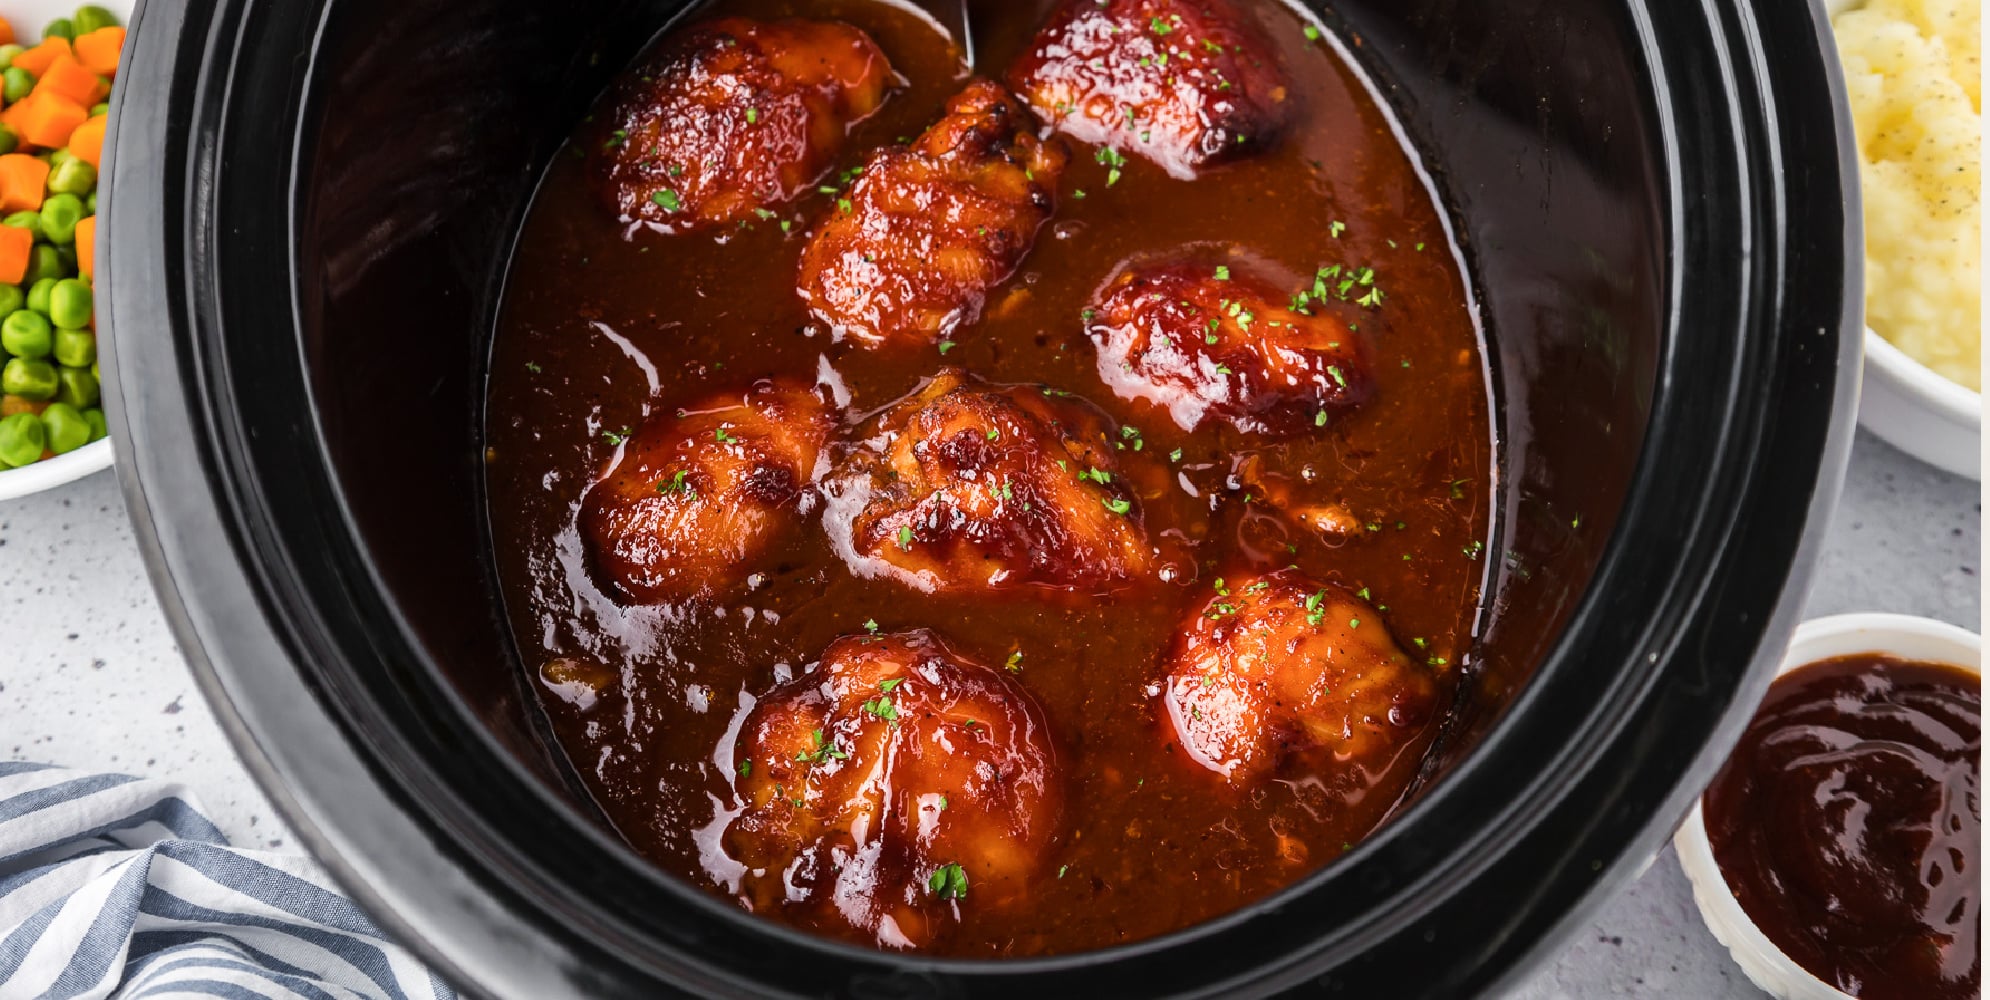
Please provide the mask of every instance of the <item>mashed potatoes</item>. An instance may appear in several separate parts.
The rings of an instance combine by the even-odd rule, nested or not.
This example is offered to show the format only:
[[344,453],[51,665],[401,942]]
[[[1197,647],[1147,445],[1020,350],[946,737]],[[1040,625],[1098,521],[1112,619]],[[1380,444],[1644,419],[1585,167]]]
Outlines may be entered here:
[[1867,247],[1866,304],[1868,325],[1912,357],[1955,382],[1980,390],[1981,314],[1980,168],[1982,127],[1980,108],[1980,0],[1870,0],[1834,19],[1860,151]]

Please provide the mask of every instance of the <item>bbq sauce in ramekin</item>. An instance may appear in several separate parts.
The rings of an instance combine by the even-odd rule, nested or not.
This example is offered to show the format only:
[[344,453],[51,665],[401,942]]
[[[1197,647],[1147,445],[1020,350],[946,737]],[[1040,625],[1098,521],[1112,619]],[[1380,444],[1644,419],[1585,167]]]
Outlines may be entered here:
[[1980,982],[1980,678],[1954,665],[1858,654],[1809,664],[1779,677],[1705,797],[1706,826],[1715,859],[1736,900],[1773,944],[1814,976],[1861,1000],[1975,998]]

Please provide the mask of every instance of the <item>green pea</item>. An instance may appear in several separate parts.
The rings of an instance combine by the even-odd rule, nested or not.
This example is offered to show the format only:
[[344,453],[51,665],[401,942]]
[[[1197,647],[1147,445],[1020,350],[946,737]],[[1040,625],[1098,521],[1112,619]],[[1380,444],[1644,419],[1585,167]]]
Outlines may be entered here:
[[108,115],[110,107],[109,103],[106,101],[91,106],[88,112],[89,116],[96,117]]
[[49,312],[49,303],[54,287],[60,279],[54,278],[43,278],[32,283],[25,296],[25,307],[46,317]]
[[43,39],[59,37],[72,41],[77,33],[72,21],[67,18],[56,18],[48,23],[43,30]]
[[93,407],[84,411],[84,415],[92,430],[92,441],[100,440],[108,436],[107,423],[104,412],[101,408]]
[[89,194],[96,184],[97,176],[95,169],[86,162],[72,155],[58,163],[51,159],[52,169],[47,182],[48,190],[52,193],[69,193],[79,197]]
[[48,450],[59,455],[77,449],[90,441],[92,430],[88,421],[77,407],[58,401],[48,405],[40,416],[46,431]]
[[75,227],[88,213],[83,199],[74,194],[63,193],[51,195],[45,199],[39,213],[41,231],[47,240],[61,246],[73,244]]
[[59,364],[72,368],[85,369],[96,360],[96,347],[94,334],[87,330],[57,328],[52,335],[53,355]]
[[118,26],[119,22],[116,15],[102,6],[92,5],[86,5],[78,7],[71,19],[75,33],[80,36],[104,27]]
[[50,163],[51,168],[58,166],[62,163],[74,158],[74,154],[65,147],[61,147],[38,154],[45,162]]
[[39,461],[46,447],[47,439],[46,430],[39,417],[32,413],[24,412],[0,419],[0,464],[10,467],[21,467]]
[[25,307],[25,294],[18,286],[9,284],[0,284],[0,317]]
[[58,382],[57,399],[78,407],[95,406],[101,398],[101,382],[86,368],[63,367],[58,372]]
[[97,192],[93,189],[86,199],[85,204],[88,215],[93,216],[98,215],[98,199]]
[[4,320],[0,320],[0,344],[9,353],[20,359],[38,360],[46,357],[52,352],[53,332],[48,320],[39,313],[29,309],[21,309],[7,315]]
[[11,43],[0,46],[0,70],[11,67],[14,59],[26,51],[26,47],[18,44]]
[[72,244],[63,246],[56,246],[61,276],[68,277],[74,276],[80,273],[77,262],[77,254],[72,240]]
[[31,401],[44,401],[54,398],[60,385],[55,366],[46,361],[15,357],[6,363],[5,367],[0,369],[0,393],[20,396]]
[[25,210],[12,213],[0,220],[0,224],[9,227],[27,229],[32,233],[36,241],[44,241],[45,237],[42,230],[41,217],[39,211]]
[[58,248],[45,244],[37,244],[32,247],[26,273],[23,280],[30,285],[45,278],[59,279],[70,275],[64,270],[62,255],[58,252]]
[[[57,328],[80,331],[89,326],[93,313],[92,288],[88,282],[75,278],[68,278],[56,283],[50,294],[47,315]],[[89,361],[64,361],[68,364],[83,365]]]
[[10,104],[25,99],[35,86],[36,78],[26,70],[17,66],[10,66],[0,73],[0,94]]
[[15,152],[19,146],[19,139],[17,134],[10,126],[0,125],[0,155]]

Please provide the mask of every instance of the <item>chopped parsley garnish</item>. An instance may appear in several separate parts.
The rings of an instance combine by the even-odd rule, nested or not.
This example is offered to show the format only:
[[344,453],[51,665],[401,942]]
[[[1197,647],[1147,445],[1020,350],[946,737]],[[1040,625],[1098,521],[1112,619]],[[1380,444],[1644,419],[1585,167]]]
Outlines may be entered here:
[[1346,229],[1345,223],[1338,220],[1335,220],[1329,223],[1330,237],[1339,238]]
[[1165,36],[1175,30],[1163,18],[1157,15],[1151,18],[1149,28],[1151,32],[1157,35]]
[[1131,505],[1129,501],[1117,498],[1109,498],[1103,501],[1105,507],[1109,510],[1116,514],[1125,515],[1130,511]]
[[615,431],[608,431],[603,433],[603,437],[612,445],[619,445],[628,440],[631,435],[631,429],[627,426],[623,426],[619,432]]
[[999,427],[990,427],[986,433],[986,440],[993,441],[1000,439],[1001,434]]
[[674,213],[681,209],[681,199],[677,193],[668,189],[661,189],[652,194],[651,200],[666,211]]
[[879,631],[879,626],[875,619],[870,619],[865,622],[863,626],[867,632],[874,634]]
[[1215,268],[1215,279],[1221,281],[1226,281],[1230,280],[1231,276],[1230,268],[1228,266],[1220,265]]
[[739,439],[729,434],[725,427],[721,426],[715,430],[715,439],[718,443],[725,444],[737,444]]
[[1304,36],[1310,41],[1318,41],[1321,37],[1321,33],[1319,29],[1312,25],[1306,25],[1303,30]]
[[1010,654],[1005,665],[1006,669],[1011,672],[1020,672],[1024,653],[1019,649]]
[[533,374],[538,374],[542,372],[541,366],[535,362],[527,361],[525,365],[526,370]]
[[756,124],[759,118],[759,109],[756,107],[749,107],[746,113],[746,119],[749,124]]
[[897,542],[901,550],[908,550],[912,547],[913,533],[910,526],[901,526],[897,533]]
[[751,759],[744,759],[740,761],[737,769],[738,773],[742,778],[750,776],[752,769],[752,763]]
[[797,753],[795,760],[816,765],[824,764],[828,759],[843,760],[848,759],[849,753],[840,749],[833,742],[825,739],[823,730],[818,728],[813,731],[813,746],[811,750]]
[[938,351],[943,356],[956,346],[956,343],[950,340],[943,340],[938,345]]
[[1124,156],[1115,149],[1109,146],[1100,148],[1095,154],[1095,161],[1109,167],[1106,185],[1111,188],[1120,178],[1122,170],[1127,161]]
[[861,707],[862,711],[896,728],[898,717],[897,709],[890,695],[902,682],[902,678],[893,678],[879,683],[880,695],[863,703]]
[[1180,462],[1183,454],[1182,449],[1176,448],[1170,453],[1170,460],[1173,462]]
[[686,481],[687,471],[680,469],[675,472],[669,481],[659,481],[655,486],[656,492],[663,495],[683,494],[689,497],[695,497],[696,493]]
[[1322,427],[1326,425],[1328,421],[1328,414],[1323,410],[1316,413],[1315,424],[1316,427]]
[[954,900],[963,899],[967,893],[968,885],[968,875],[959,863],[949,863],[935,870],[928,880],[928,888],[942,900]]
[[1307,614],[1308,625],[1318,626],[1324,618],[1325,611],[1324,602],[1325,590],[1320,590],[1308,596],[1304,603]]

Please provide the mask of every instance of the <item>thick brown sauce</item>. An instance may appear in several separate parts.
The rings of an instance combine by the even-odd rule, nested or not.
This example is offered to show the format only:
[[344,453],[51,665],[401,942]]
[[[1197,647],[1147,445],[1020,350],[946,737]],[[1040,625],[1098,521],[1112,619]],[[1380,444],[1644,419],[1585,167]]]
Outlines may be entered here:
[[[654,410],[770,375],[829,378],[848,391],[851,422],[912,391],[943,364],[936,348],[875,352],[809,334],[793,287],[805,231],[834,201],[818,193],[781,209],[793,232],[768,221],[714,236],[625,232],[589,195],[577,157],[561,156],[546,176],[512,264],[489,385],[488,478],[497,560],[517,641],[563,747],[622,836],[664,868],[718,893],[735,869],[720,840],[735,806],[732,741],[751,699],[807,667],[837,636],[928,627],[987,664],[1021,657],[1019,680],[1042,704],[1056,738],[1065,803],[1059,832],[1025,906],[963,907],[928,947],[942,955],[1027,955],[1105,947],[1178,929],[1260,898],[1341,855],[1386,818],[1408,790],[1441,717],[1376,773],[1278,774],[1236,791],[1173,747],[1159,696],[1162,652],[1223,571],[1296,565],[1314,577],[1368,593],[1402,647],[1434,664],[1446,691],[1454,693],[1477,615],[1493,493],[1486,365],[1450,239],[1413,164],[1355,74],[1289,10],[1266,2],[1253,8],[1291,76],[1299,117],[1274,149],[1183,182],[1135,157],[1112,186],[1090,147],[1075,145],[1056,212],[1017,273],[943,359],[995,382],[1038,383],[1081,395],[1139,431],[1146,453],[1169,456],[1174,488],[1143,499],[1150,536],[1186,539],[1200,565],[1124,600],[1058,600],[1028,591],[976,596],[926,595],[889,580],[853,577],[812,524],[768,557],[766,582],[729,606],[623,607],[591,578],[575,517],[585,488],[622,433]],[[1119,263],[1133,255],[1229,240],[1301,289],[1323,264],[1371,266],[1388,299],[1360,317],[1373,346],[1375,398],[1318,432],[1275,443],[1209,424],[1188,436],[1152,405],[1121,400],[1101,384],[1079,314]],[[728,15],[840,17],[870,32],[908,83],[854,130],[828,182],[875,146],[920,133],[960,83],[940,37],[925,23],[873,0],[740,0],[715,7]],[[1265,513],[1231,475],[1253,454],[1316,500],[1341,502],[1370,529],[1337,546]],[[1018,4],[977,23],[983,72],[1000,74],[1044,13]],[[573,678],[609,678],[598,696]],[[998,308],[1007,289],[1029,290],[1008,309]],[[854,932],[831,922],[810,927],[849,938]]]
[[1706,823],[1715,858],[1738,902],[1777,947],[1821,980],[1863,1000],[1962,1000],[1980,995],[1980,678],[1959,667],[1862,654],[1811,664],[1778,678],[1732,756],[1705,796]]

